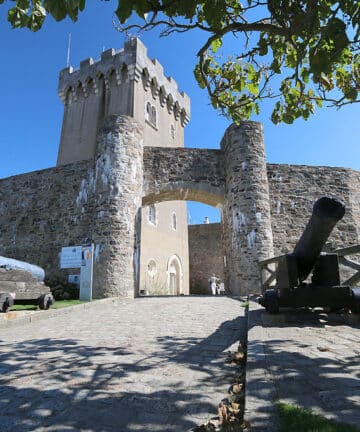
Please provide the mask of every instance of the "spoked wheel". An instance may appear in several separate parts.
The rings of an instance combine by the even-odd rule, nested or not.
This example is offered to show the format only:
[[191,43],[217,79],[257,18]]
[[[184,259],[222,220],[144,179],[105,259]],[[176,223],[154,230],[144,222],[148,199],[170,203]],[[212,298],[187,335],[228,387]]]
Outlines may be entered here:
[[261,304],[265,307],[266,311],[270,314],[278,314],[279,312],[279,305],[278,294],[276,290],[267,290],[265,294],[263,300]]
[[38,302],[39,308],[42,310],[48,310],[54,302],[54,298],[53,298],[52,294],[44,294],[40,296]]
[[3,313],[7,313],[13,305],[14,303],[14,301],[12,297],[7,297],[5,301],[3,302],[2,307],[2,311]]
[[355,314],[360,314],[360,288],[352,288],[353,297],[352,300],[352,304],[350,308],[351,312]]

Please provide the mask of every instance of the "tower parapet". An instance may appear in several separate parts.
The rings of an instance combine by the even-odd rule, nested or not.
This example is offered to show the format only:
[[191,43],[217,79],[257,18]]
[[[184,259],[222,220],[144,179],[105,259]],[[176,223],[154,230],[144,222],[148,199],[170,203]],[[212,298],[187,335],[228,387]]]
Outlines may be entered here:
[[91,58],[82,61],[79,68],[75,70],[71,67],[65,69],[60,72],[58,89],[59,95],[64,104],[64,113],[57,165],[61,165],[78,161],[94,158],[96,153],[96,138],[98,129],[106,117],[112,115],[125,115],[133,118],[144,126],[144,145],[152,145],[156,142],[160,146],[183,146],[183,130],[190,118],[190,98],[184,93],[179,91],[177,84],[172,78],[167,78],[164,74],[163,68],[158,61],[149,59],[147,55],[147,49],[139,39],[135,38],[126,42],[124,48],[117,51],[110,49],[103,52],[100,59],[95,61]]
[[187,124],[190,118],[190,97],[185,93],[179,91],[176,81],[171,77],[166,77],[162,66],[156,59],[152,60],[147,56],[147,48],[138,38],[134,38],[126,42],[123,49],[116,50],[112,48],[103,52],[100,59],[95,61],[91,58],[81,61],[79,69],[74,69],[70,67],[64,69],[60,72],[58,90],[58,94],[64,104],[70,104],[75,101],[77,101],[80,94],[86,97],[91,93],[98,94],[100,85],[99,81],[103,79],[106,88],[109,88],[112,75],[115,75],[115,81],[118,86],[123,82],[135,81],[136,82],[142,81],[145,90],[151,89],[153,97],[159,97],[162,106],[166,105],[169,111],[174,113],[176,117],[180,118],[183,126]]

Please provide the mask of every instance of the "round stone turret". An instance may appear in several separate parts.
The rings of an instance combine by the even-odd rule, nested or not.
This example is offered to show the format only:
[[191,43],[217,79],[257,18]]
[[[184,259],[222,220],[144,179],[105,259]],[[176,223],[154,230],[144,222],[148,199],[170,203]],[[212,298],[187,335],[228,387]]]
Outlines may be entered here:
[[114,116],[106,118],[98,134],[98,150],[95,162],[95,180],[94,187],[97,192],[94,199],[94,223],[93,240],[97,247],[94,274],[94,296],[106,297],[115,296],[133,297],[137,290],[139,274],[140,224],[143,170],[143,128],[133,119],[126,116]]
[[233,295],[246,295],[250,293],[260,293],[260,275],[257,262],[273,255],[273,242],[270,215],[270,205],[268,181],[266,167],[263,137],[263,128],[261,123],[248,121],[242,122],[241,126],[231,125],[227,130],[223,138],[221,145],[224,155],[226,179],[226,186],[223,216],[223,221],[225,256],[226,265],[225,270],[227,287]]

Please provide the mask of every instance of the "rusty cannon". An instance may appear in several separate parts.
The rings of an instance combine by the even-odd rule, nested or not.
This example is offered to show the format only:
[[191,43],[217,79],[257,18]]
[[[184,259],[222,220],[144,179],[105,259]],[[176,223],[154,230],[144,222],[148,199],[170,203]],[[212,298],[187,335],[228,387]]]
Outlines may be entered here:
[[[354,313],[360,313],[360,288],[353,287],[360,279],[360,264],[345,258],[344,256],[360,252],[360,245],[341,249],[330,252],[323,252],[324,247],[336,223],[341,220],[345,213],[345,208],[341,202],[334,198],[322,197],[315,202],[311,217],[295,247],[292,253],[286,254],[259,262],[262,279],[262,295],[259,299],[259,303],[270,313],[274,314],[279,312],[280,307],[300,308],[305,307],[319,307],[328,308],[333,311],[344,309],[349,309]],[[340,282],[340,274],[339,263],[358,271],[343,283]],[[271,274],[265,281],[263,277],[265,273]]]
[[35,305],[44,310],[49,309],[54,302],[54,299],[49,288],[43,282],[45,274],[44,270],[38,266],[17,260],[0,256],[0,311],[5,313],[9,311],[14,304],[26,304]]

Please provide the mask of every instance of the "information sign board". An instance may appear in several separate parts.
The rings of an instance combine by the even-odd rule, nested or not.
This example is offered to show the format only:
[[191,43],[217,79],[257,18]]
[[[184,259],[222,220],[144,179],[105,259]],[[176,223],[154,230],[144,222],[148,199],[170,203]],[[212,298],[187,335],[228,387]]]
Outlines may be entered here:
[[82,246],[75,246],[71,247],[63,247],[61,251],[60,262],[60,267],[61,269],[72,268],[80,268],[82,264]]

